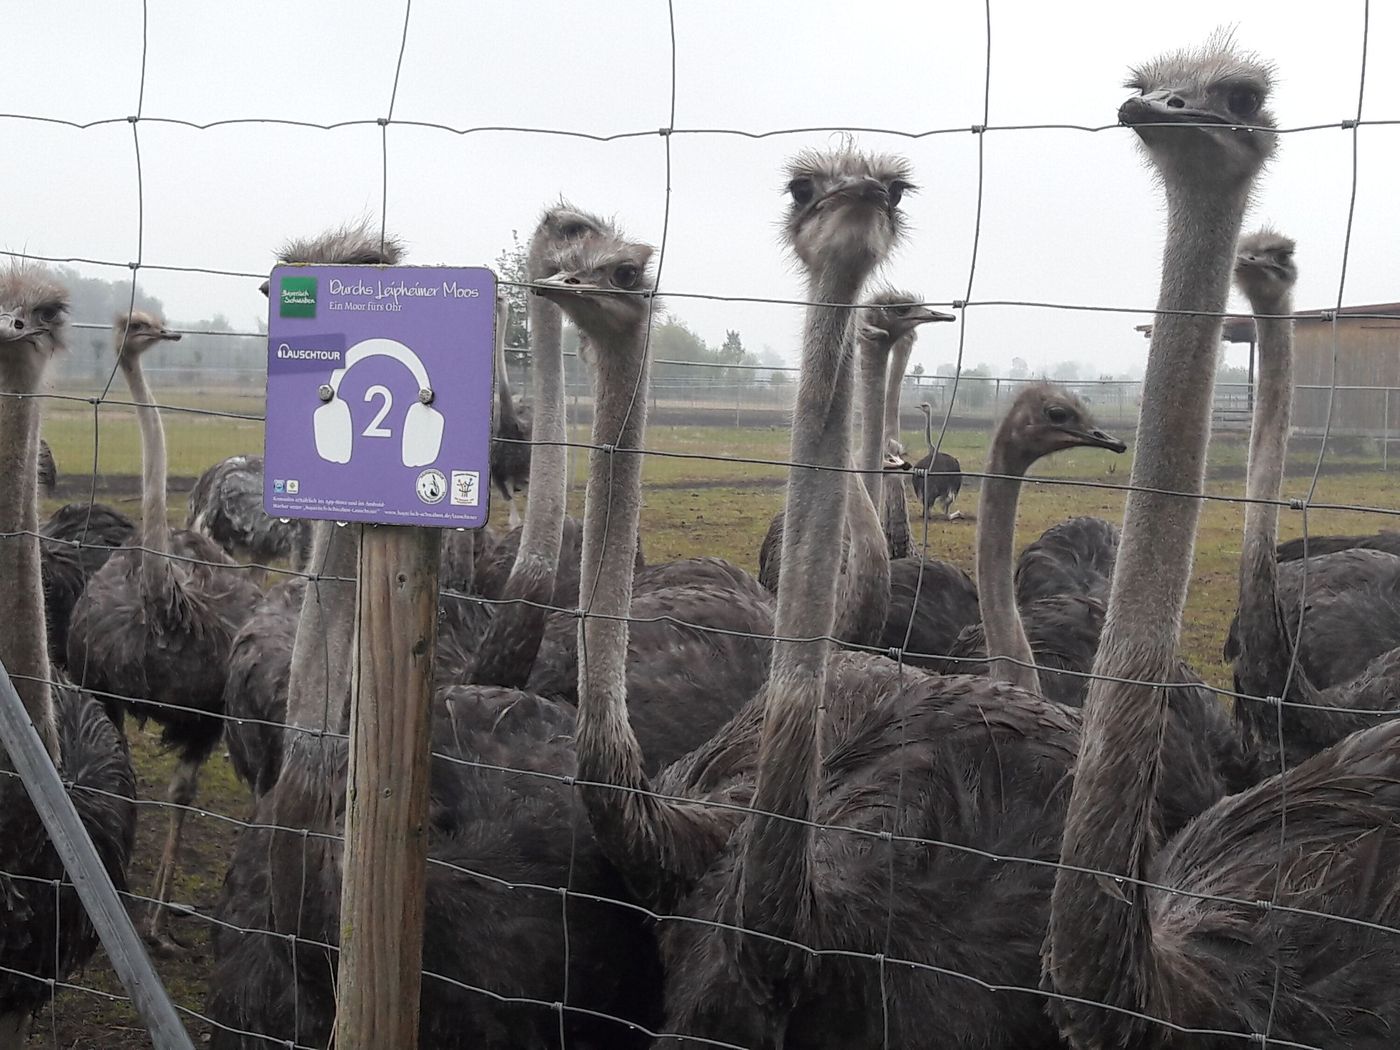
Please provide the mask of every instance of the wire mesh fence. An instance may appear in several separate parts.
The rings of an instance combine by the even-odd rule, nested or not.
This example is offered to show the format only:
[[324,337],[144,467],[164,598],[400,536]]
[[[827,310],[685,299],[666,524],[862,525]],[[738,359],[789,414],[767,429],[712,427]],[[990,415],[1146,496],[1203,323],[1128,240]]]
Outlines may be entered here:
[[[521,600],[505,589],[514,550],[484,536],[448,535],[440,618],[445,653],[434,712],[433,793],[423,982],[423,1046],[646,1044],[649,1040],[748,1049],[781,1044],[909,1046],[921,1024],[957,1043],[956,1026],[967,1019],[929,1004],[957,999],[1058,1018],[1094,1006],[1104,1026],[1133,1024],[1153,1040],[1285,1047],[1384,1045],[1364,1021],[1334,1041],[1289,1038],[1294,975],[1285,959],[1248,945],[1240,968],[1274,975],[1263,1003],[1242,1002],[1231,1024],[1203,1024],[1163,1003],[1084,1002],[1037,977],[1014,979],[985,961],[986,943],[924,944],[936,919],[919,912],[918,871],[948,869],[957,910],[985,923],[988,942],[1010,935],[999,925],[1047,906],[1055,878],[1084,873],[1105,887],[1106,906],[1147,913],[1178,900],[1362,936],[1380,977],[1394,977],[1394,914],[1361,895],[1322,906],[1294,891],[1289,864],[1322,877],[1323,860],[1382,834],[1380,817],[1318,844],[1308,856],[1285,850],[1291,817],[1288,778],[1275,780],[1277,820],[1248,841],[1261,850],[1275,842],[1273,893],[1238,896],[1208,883],[1163,881],[1157,866],[1114,871],[1062,861],[1057,834],[1034,855],[968,834],[951,812],[919,822],[939,776],[1022,775],[1009,755],[953,771],[899,756],[871,778],[882,794],[873,818],[842,793],[859,793],[838,779],[874,711],[896,709],[886,746],[903,757],[946,732],[969,682],[928,673],[985,669],[985,652],[925,651],[914,614],[920,598],[969,581],[980,516],[974,492],[1017,479],[992,460],[992,434],[1031,378],[972,375],[962,368],[979,309],[1102,310],[1089,304],[976,299],[989,137],[1030,132],[1114,132],[1108,125],[998,125],[991,119],[995,3],[987,3],[981,122],[970,129],[784,129],[918,139],[968,134],[976,156],[975,239],[957,311],[957,365],[952,375],[909,375],[898,390],[898,433],[908,458],[951,452],[967,485],[959,515],[917,501],[911,603],[902,620],[862,641],[830,639],[855,656],[831,666],[825,794],[805,810],[757,811],[762,682],[727,711],[735,716],[692,756],[661,772],[623,776],[574,745],[579,687],[577,652],[547,698],[469,691],[470,651],[502,609],[534,606],[551,617],[542,629],[556,659],[581,622],[616,619],[592,608],[600,578],[581,581],[578,595]],[[319,725],[296,724],[282,704],[257,715],[96,690],[97,699],[163,725],[180,714],[212,719],[222,730],[197,795],[153,734],[126,724],[137,771],[138,831],[123,897],[136,912],[162,908],[196,953],[160,959],[161,973],[190,1026],[218,1047],[326,1047],[344,990],[336,984],[345,740],[330,714],[337,680],[351,681],[331,629],[311,639],[326,663]],[[1095,664],[1055,667],[1081,694],[1084,682],[1204,692],[1222,709],[1253,704],[1278,733],[1254,742],[1257,774],[1293,760],[1284,740],[1316,713],[1359,729],[1396,713],[1394,701],[1298,685],[1329,668],[1335,685],[1348,674],[1302,644],[1325,603],[1309,603],[1307,558],[1294,590],[1296,610],[1277,688],[1264,696],[1240,689],[1237,669],[1218,654],[1234,606],[1240,562],[1239,519],[1252,507],[1282,511],[1281,539],[1375,533],[1359,587],[1383,590],[1385,533],[1396,510],[1386,477],[1399,404],[1394,386],[1338,383],[1334,366],[1342,348],[1336,313],[1331,328],[1332,381],[1296,384],[1283,498],[1253,494],[1244,485],[1259,385],[1217,383],[1209,406],[1214,432],[1202,492],[1164,493],[1204,505],[1178,676],[1105,675]],[[645,506],[641,518],[646,561],[718,555],[750,571],[772,514],[783,509],[798,372],[789,366],[707,365],[656,358],[645,400],[649,429],[639,450]],[[43,394],[43,433],[59,466],[39,521],[70,503],[89,515],[99,501],[138,519],[148,486],[137,419],[141,403],[115,386],[111,328],[98,316],[71,325],[70,358]],[[265,354],[256,331],[208,330],[147,369],[169,444],[166,470],[170,518],[184,524],[185,500],[206,467],[260,449],[264,372],[257,365],[218,363],[215,347]],[[149,1045],[101,962],[72,972],[59,960],[63,909],[75,908],[58,874],[4,873],[7,902],[53,897],[54,937],[38,954],[0,958],[0,973],[44,1002],[29,1045],[120,1048]],[[825,888],[856,927],[812,927],[812,939],[797,941],[705,887],[742,871],[744,835],[785,840],[795,827],[838,868],[841,857],[860,856],[866,880]],[[286,635],[306,592],[319,596],[325,618],[353,603],[353,577],[323,560],[252,559],[262,637],[251,618],[237,636],[250,650],[244,688],[289,670],[293,640]],[[1053,459],[1027,483],[1015,522],[1022,542],[1077,514],[1120,520],[1133,485],[1128,464],[1084,448]],[[720,663],[746,646],[797,645],[775,626],[766,631],[686,618],[644,597],[623,618],[636,636],[678,649],[699,645],[719,677]],[[629,458],[630,449],[593,438],[597,392],[586,364],[565,358],[571,511],[582,515],[584,482]],[[628,870],[620,830],[599,816],[622,793],[717,844],[701,860],[641,848]],[[675,126],[677,57],[684,48],[670,10],[671,115],[667,127],[601,135],[579,129],[506,127],[520,137],[574,135],[605,143],[656,137],[669,207],[676,140],[744,131]],[[339,123],[379,135],[382,164],[377,225],[391,230],[391,137],[412,130],[461,134],[482,130],[395,119],[392,114],[415,9],[407,4],[387,116]],[[1078,380],[1061,383],[1092,411],[1096,423],[1133,441],[1144,409],[1142,380]],[[178,270],[259,280],[236,266],[189,266],[144,258],[142,209],[130,258],[93,258],[82,244],[11,254],[52,264]],[[1370,5],[1365,4],[1355,113],[1278,129],[1295,140],[1341,130],[1355,143],[1399,119],[1363,117]],[[213,125],[148,115],[69,123],[39,112],[2,115],[18,127],[54,121],[91,133],[127,122],[143,209],[142,138],[167,123],[207,132]],[[198,548],[153,546],[144,530],[131,540],[142,562],[163,559],[188,570],[220,564]],[[225,752],[268,747],[275,771],[251,796]],[[186,823],[173,893],[155,887],[166,824]],[[1026,878],[1041,905],[1006,904],[977,880],[1038,871]],[[665,284],[668,209],[656,260],[657,294],[681,301],[743,299]],[[1063,778],[1041,785],[1063,812],[1073,754],[1048,762]],[[1048,747],[1079,736],[1078,715],[1054,710]],[[510,376],[516,390],[530,389],[534,349],[515,355]],[[1384,657],[1397,643],[1381,615],[1370,656]],[[321,124],[258,117],[257,125],[306,134]],[[1383,857],[1372,884],[1348,883],[1372,894],[1391,885]],[[765,1002],[764,1022],[745,1029],[748,998]],[[1318,991],[1318,1014],[1343,997],[1339,985]],[[1114,307],[1127,325],[1154,312],[1141,306]],[[1342,252],[1336,308],[1346,305],[1347,248]],[[144,97],[148,12],[142,7],[141,97]],[[352,564],[359,526],[339,530]],[[799,313],[814,304],[799,296],[771,305]],[[73,795],[101,799],[105,789],[79,781]],[[2,532],[5,540],[34,538],[33,526]],[[105,553],[105,541],[85,536],[76,547]],[[1096,601],[1100,626],[1108,593],[1081,596]],[[739,975],[719,978],[696,959]]]

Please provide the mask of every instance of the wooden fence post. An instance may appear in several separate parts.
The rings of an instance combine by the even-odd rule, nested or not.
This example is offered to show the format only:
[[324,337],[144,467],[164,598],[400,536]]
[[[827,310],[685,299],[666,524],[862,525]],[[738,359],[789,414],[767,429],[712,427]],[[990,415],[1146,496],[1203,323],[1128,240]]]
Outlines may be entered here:
[[431,709],[441,537],[436,529],[383,526],[366,528],[361,546],[351,698],[336,1039],[337,1050],[412,1050],[417,1047],[425,896]]

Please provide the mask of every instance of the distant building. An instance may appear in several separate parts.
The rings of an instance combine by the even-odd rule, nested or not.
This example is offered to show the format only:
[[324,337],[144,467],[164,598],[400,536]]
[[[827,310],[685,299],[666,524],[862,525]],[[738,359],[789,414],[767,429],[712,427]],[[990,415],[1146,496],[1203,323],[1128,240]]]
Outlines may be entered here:
[[[1296,312],[1293,423],[1295,430],[1320,433],[1326,423],[1334,350],[1336,361],[1336,391],[1331,430],[1336,435],[1400,436],[1400,302],[1345,307],[1341,310],[1309,310]],[[1255,322],[1248,318],[1226,318],[1222,337],[1225,342],[1250,345],[1250,376],[1254,375]],[[1135,327],[1150,338],[1151,324]]]

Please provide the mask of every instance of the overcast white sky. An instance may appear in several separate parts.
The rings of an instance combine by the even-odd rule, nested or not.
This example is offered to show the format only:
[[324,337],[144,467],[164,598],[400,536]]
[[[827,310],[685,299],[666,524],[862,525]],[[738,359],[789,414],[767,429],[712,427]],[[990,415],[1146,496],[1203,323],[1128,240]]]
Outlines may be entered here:
[[[986,34],[981,0],[941,3],[675,0],[676,127],[767,132],[811,126],[881,127],[914,132],[981,123]],[[394,118],[453,126],[514,125],[607,134],[657,129],[669,123],[671,49],[667,5],[659,0],[483,4],[414,0]],[[1178,0],[1170,5],[992,0],[990,124],[1113,124],[1127,66],[1169,48],[1198,43],[1219,23],[1236,23],[1238,40],[1279,65],[1273,107],[1283,127],[1333,122],[1355,115],[1362,41],[1362,0],[1312,4]],[[1125,128],[1106,131],[1003,131],[986,135],[983,230],[972,297],[1147,308],[1155,301],[1162,220],[1159,198]],[[404,18],[401,2],[345,0],[221,4],[150,0],[144,116],[200,122],[267,117],[326,123],[386,115]],[[279,241],[381,208],[381,130],[374,125],[325,130],[252,123],[203,130],[149,121],[138,126],[144,177],[144,258],[148,263],[266,272]],[[632,236],[662,243],[667,153],[659,135],[602,143],[554,135],[389,127],[387,223],[410,244],[410,262],[476,264],[492,260],[516,228],[526,237],[541,206],[562,194],[588,209],[613,214]],[[797,298],[802,290],[776,239],[784,157],[829,135],[678,134],[671,139],[672,193],[661,291]],[[86,129],[6,118],[0,247],[53,256],[129,260],[137,253],[138,197],[131,126],[123,122]],[[134,114],[140,81],[142,6],[137,0],[0,0],[6,34],[5,112],[83,122]],[[907,154],[924,191],[907,201],[912,234],[886,276],[936,302],[965,297],[976,211],[977,139],[962,132],[916,140],[862,133],[861,145]],[[1335,128],[1286,136],[1249,221],[1267,219],[1299,239],[1300,307],[1336,302],[1351,176],[1351,134]],[[1146,316],[986,306],[969,312],[965,363],[1005,368],[1018,355],[1037,369],[1068,358],[1117,373],[1142,364],[1146,344],[1131,328]],[[1400,125],[1361,130],[1359,191],[1346,286],[1348,304],[1398,300]],[[672,298],[669,306],[711,343],[737,327],[749,348],[793,356],[801,320],[799,307]],[[242,328],[266,309],[255,280],[143,270],[142,284],[185,320],[221,312]],[[1400,2],[1372,3],[1365,117],[1400,121]],[[928,331],[915,356],[930,369],[955,355],[953,325]]]

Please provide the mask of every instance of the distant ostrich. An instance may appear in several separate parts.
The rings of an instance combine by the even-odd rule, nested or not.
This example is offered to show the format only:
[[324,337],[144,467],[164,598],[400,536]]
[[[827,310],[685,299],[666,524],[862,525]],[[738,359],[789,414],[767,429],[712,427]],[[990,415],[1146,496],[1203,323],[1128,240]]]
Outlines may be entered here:
[[[15,262],[0,272],[0,538],[0,592],[6,601],[6,615],[0,631],[0,657],[118,891],[124,890],[135,828],[135,782],[128,752],[119,733],[93,698],[54,678],[47,652],[38,527],[39,400],[49,362],[64,346],[68,292],[46,270]],[[0,897],[0,1048],[18,1050],[25,1045],[33,1013],[51,1001],[55,981],[63,983],[94,956],[99,943],[9,757],[0,752],[0,867],[5,888]]]
[[309,553],[310,522],[300,519],[284,520],[270,516],[263,510],[264,480],[262,456],[234,455],[210,466],[199,477],[189,493],[186,529],[206,535],[234,558],[245,558],[263,565],[279,561],[290,561],[300,566]]
[[531,455],[531,414],[528,408],[517,408],[511,392],[505,357],[505,341],[509,315],[508,301],[498,294],[496,309],[495,346],[495,370],[497,402],[489,466],[492,481],[509,503],[509,526],[514,529],[522,523],[517,507],[517,493],[528,483]]
[[[892,341],[886,386],[883,416],[884,430],[890,453],[902,460],[906,450],[901,440],[900,403],[904,379],[920,326],[926,323],[956,321],[955,315],[916,305],[922,297],[916,293],[886,287],[875,294],[861,316],[861,335],[867,339],[883,337]],[[905,558],[910,552],[907,494],[902,477],[892,476],[885,479],[885,496],[881,510],[892,559]]]
[[[1051,869],[1040,864],[1004,865],[991,856],[1050,857],[1057,847],[1056,812],[1063,804],[1077,740],[1072,713],[1002,684],[910,674],[891,661],[859,654],[827,656],[835,620],[839,549],[850,488],[836,469],[849,464],[853,357],[851,312],[838,305],[813,305],[807,311],[792,453],[791,468],[773,671],[767,689],[711,740],[651,782],[629,726],[621,664],[625,651],[629,548],[640,510],[640,477],[629,456],[591,473],[586,504],[585,577],[597,571],[596,617],[584,619],[578,736],[579,780],[597,836],[644,906],[679,916],[659,928],[666,979],[664,1030],[678,1042],[713,1040],[736,1046],[828,1047],[921,1045],[935,1032],[942,1046],[1054,1046],[1041,1003],[1032,996],[991,992],[991,986],[1023,986],[1035,977]],[[810,275],[805,298],[819,304],[850,303],[899,235],[901,197],[912,187],[903,161],[845,151],[801,154],[790,166],[787,238]],[[629,443],[637,440],[624,398],[598,404],[604,434],[620,424]],[[905,835],[970,847],[947,850],[906,844]],[[916,962],[886,967],[884,958]]]
[[[1400,582],[1390,565],[1395,556],[1370,547],[1341,548],[1325,555],[1309,544],[1306,561],[1278,563],[1275,559],[1279,499],[1283,481],[1292,397],[1292,290],[1297,278],[1293,240],[1267,228],[1240,240],[1234,276],[1256,314],[1260,367],[1251,440],[1239,590],[1239,612],[1233,625],[1226,655],[1234,665],[1237,717],[1271,767],[1293,766],[1359,728],[1395,716],[1395,684],[1400,678]],[[1308,573],[1304,634],[1313,650],[1330,649],[1328,666],[1339,669],[1320,685],[1311,678],[1308,661],[1291,666],[1304,568]],[[1287,612],[1280,606],[1280,576],[1291,575]],[[1279,696],[1297,702],[1279,709],[1253,698]],[[1284,754],[1279,753],[1280,719]]]
[[952,510],[953,503],[961,491],[962,479],[960,462],[951,454],[935,450],[932,426],[932,405],[928,402],[921,402],[918,406],[924,417],[925,435],[928,451],[914,466],[915,472],[911,479],[915,492],[921,503],[926,521],[935,502],[942,504],[944,518],[952,521],[958,516]]
[[1199,515],[1220,330],[1239,228],[1256,175],[1276,146],[1267,101],[1271,71],[1220,35],[1199,51],[1173,54],[1137,70],[1130,84],[1140,92],[1121,106],[1118,119],[1134,129],[1165,186],[1168,222],[1161,290],[1144,385],[1138,442],[1109,611],[1085,711],[1085,727],[1055,880],[1043,974],[1049,1012],[1075,1048],[1195,1046],[1221,1048],[1254,1038],[1304,1045],[1342,1045],[1359,1050],[1392,1046],[1400,1018],[1400,944],[1379,929],[1400,922],[1400,902],[1387,875],[1400,861],[1400,721],[1357,733],[1298,767],[1212,807],[1161,846],[1148,819],[1160,766],[1166,699],[1156,686],[1174,667]]
[[58,474],[56,463],[51,449],[47,442],[41,438],[39,442],[39,448],[37,464],[37,473],[39,486],[45,497],[53,497],[57,486]]
[[117,318],[114,329],[119,364],[135,402],[142,435],[143,463],[142,521],[138,545],[119,549],[91,579],[74,609],[69,635],[68,668],[81,684],[99,693],[119,726],[125,709],[143,723],[149,718],[161,725],[163,742],[177,750],[180,761],[169,785],[169,831],[155,880],[154,900],[146,932],[155,945],[170,950],[179,946],[166,934],[166,902],[170,899],[184,818],[196,795],[199,769],[222,737],[223,691],[233,637],[252,611],[260,592],[215,543],[198,533],[170,530],[167,513],[165,437],[159,411],[140,364],[142,355],[160,342],[179,338],[156,317],[139,311]]

